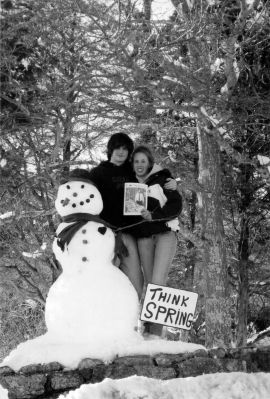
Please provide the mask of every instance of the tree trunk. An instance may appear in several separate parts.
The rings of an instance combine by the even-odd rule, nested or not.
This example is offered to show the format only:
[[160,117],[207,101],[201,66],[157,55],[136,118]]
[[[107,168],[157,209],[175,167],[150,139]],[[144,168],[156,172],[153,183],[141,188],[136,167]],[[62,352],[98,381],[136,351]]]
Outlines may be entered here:
[[145,20],[150,21],[151,19],[151,6],[152,0],[144,0],[144,10]]
[[237,309],[237,319],[238,319],[236,336],[237,346],[245,346],[247,339],[247,319],[249,295],[248,261],[249,253],[249,218],[247,214],[250,205],[253,200],[253,196],[251,187],[252,167],[249,165],[240,165],[241,177],[239,188],[241,192],[241,201],[239,206],[239,210],[241,217],[241,226],[240,237],[238,246],[239,272],[238,298]]
[[248,240],[249,234],[249,230],[248,221],[245,216],[241,222],[241,229],[239,247],[239,279],[238,298],[237,315],[238,319],[237,328],[237,346],[245,346],[247,342],[247,324],[248,302],[248,295],[249,297],[248,288],[249,281],[248,276],[248,262],[249,250],[248,252],[249,244]]
[[207,348],[216,347],[225,347],[230,345],[231,341],[230,297],[228,291],[228,285],[227,264],[221,204],[220,200],[221,192],[220,158],[218,145],[213,134],[206,129],[200,121],[198,121],[199,169],[199,181],[203,188],[198,197],[199,212],[202,224],[202,238],[205,243],[203,253],[205,284],[205,309],[206,339],[205,344]]

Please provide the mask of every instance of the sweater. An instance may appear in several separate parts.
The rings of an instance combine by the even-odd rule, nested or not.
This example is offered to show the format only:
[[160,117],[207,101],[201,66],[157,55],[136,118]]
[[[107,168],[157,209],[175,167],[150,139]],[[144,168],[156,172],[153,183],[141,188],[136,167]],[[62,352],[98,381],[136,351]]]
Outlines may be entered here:
[[119,228],[136,222],[142,217],[126,216],[123,215],[124,191],[124,184],[127,182],[137,182],[136,178],[130,163],[126,161],[122,166],[118,166],[108,161],[103,161],[96,167],[91,170],[89,176],[100,192],[103,200],[103,209],[100,215],[101,218],[112,225]]

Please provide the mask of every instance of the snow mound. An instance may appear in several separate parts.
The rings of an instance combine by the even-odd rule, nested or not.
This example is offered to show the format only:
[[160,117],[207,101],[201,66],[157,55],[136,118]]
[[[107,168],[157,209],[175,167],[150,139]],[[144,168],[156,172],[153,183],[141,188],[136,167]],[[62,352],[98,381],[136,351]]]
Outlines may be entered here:
[[204,375],[196,377],[182,378],[174,379],[166,381],[157,380],[145,377],[134,376],[118,380],[106,379],[100,383],[95,384],[83,385],[77,390],[71,392],[66,396],[60,395],[59,399],[113,399],[117,398],[122,399],[200,399],[268,399],[270,390],[270,373],[260,373],[248,374],[240,372],[235,372],[231,373],[220,373]]

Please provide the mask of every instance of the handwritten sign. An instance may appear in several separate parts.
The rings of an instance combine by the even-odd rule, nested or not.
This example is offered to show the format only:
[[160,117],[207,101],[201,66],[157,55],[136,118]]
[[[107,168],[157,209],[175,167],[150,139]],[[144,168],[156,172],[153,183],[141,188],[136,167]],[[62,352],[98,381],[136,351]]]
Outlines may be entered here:
[[141,320],[181,329],[189,330],[192,324],[198,298],[198,294],[193,292],[171,288],[154,284],[148,284],[144,301],[141,313]]

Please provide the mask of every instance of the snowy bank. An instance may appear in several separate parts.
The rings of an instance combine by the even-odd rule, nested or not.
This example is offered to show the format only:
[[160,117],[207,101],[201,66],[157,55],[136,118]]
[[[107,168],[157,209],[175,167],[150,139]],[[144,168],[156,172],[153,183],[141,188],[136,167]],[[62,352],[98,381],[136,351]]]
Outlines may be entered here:
[[5,358],[0,367],[8,366],[17,371],[22,367],[31,364],[47,364],[53,362],[58,362],[67,368],[74,369],[77,367],[80,361],[86,358],[99,359],[106,363],[111,362],[114,358],[131,355],[154,355],[160,353],[164,353],[171,354],[193,352],[200,349],[206,349],[201,345],[194,344],[178,341],[169,341],[161,339],[144,340],[139,334],[133,338],[124,340],[121,343],[117,342],[111,342],[106,345],[102,342],[69,342],[64,342],[64,338],[61,342],[54,341],[54,337],[51,337],[49,333],[31,340],[22,343]]
[[60,395],[59,399],[88,399],[92,398],[99,399],[111,399],[115,398],[136,399],[142,398],[147,399],[208,399],[212,398],[221,399],[268,399],[270,391],[270,373],[261,373],[249,374],[237,372],[239,373],[227,373],[211,374],[194,377],[173,379],[168,381],[157,380],[144,377],[133,376],[119,380],[106,379],[100,383],[94,384],[82,385],[78,390],[71,392],[66,396]]
[[0,399],[8,399],[8,391],[5,389],[0,385]]

